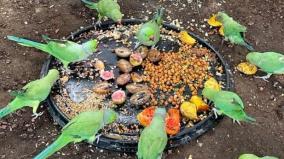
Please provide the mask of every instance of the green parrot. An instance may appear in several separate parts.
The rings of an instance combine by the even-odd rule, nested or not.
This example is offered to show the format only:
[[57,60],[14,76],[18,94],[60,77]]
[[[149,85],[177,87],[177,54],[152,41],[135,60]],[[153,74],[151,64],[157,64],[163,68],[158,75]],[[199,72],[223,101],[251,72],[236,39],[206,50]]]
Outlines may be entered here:
[[250,52],[252,53],[248,53],[246,57],[246,60],[252,64],[256,65],[258,67],[263,71],[267,73],[267,75],[262,77],[257,77],[260,78],[261,78],[265,80],[269,78],[272,74],[284,74],[284,55],[279,53],[273,52],[266,52],[262,53],[258,52]]
[[137,40],[138,38],[138,43],[135,48],[136,48],[141,44],[148,46],[150,46],[154,47],[160,39],[160,28],[162,24],[162,17],[164,12],[164,8],[159,8],[161,9],[158,9],[156,14],[153,18],[153,19],[143,24],[139,29],[136,34]]
[[246,31],[246,27],[242,25],[237,22],[231,17],[226,14],[227,13],[222,12],[218,12],[218,13],[216,16],[216,20],[222,23],[222,25],[224,29],[224,36],[226,41],[228,41],[228,39],[231,43],[245,46],[247,49],[251,51],[254,50],[252,46],[246,42],[243,35]]
[[100,0],[99,2],[95,3],[88,0],[82,0],[88,8],[97,10],[99,19],[98,22],[100,23],[103,16],[104,18],[104,16],[109,18],[116,22],[121,22],[123,15],[120,10],[120,7],[116,0]]
[[31,82],[27,84],[19,91],[15,91],[10,94],[14,96],[16,98],[5,107],[0,110],[0,118],[2,118],[7,115],[13,112],[26,106],[28,106],[32,107],[33,111],[33,116],[37,117],[42,114],[40,114],[36,113],[37,110],[39,106],[40,102],[44,101],[48,96],[54,83],[59,79],[59,72],[55,69],[51,69],[53,70],[49,70],[48,74],[44,77],[41,79],[36,80]]
[[240,155],[238,159],[279,159],[277,157],[269,156],[259,157],[253,154],[242,154],[241,157]]
[[91,40],[86,42],[82,44],[78,44],[74,42],[65,40],[59,40],[51,39],[46,36],[43,36],[43,39],[48,43],[46,44],[40,43],[32,41],[26,39],[13,36],[7,36],[8,39],[16,42],[21,45],[29,47],[34,47],[47,53],[55,57],[60,60],[63,64],[65,68],[67,68],[69,63],[74,62],[76,62],[87,59],[92,53],[96,51],[97,44],[98,44],[97,40]]
[[165,126],[166,109],[164,108],[156,108],[155,113],[150,125],[143,130],[139,139],[137,157],[138,155],[138,159],[161,159],[162,155],[163,152],[167,144],[168,139]]
[[219,91],[209,88],[204,88],[202,92],[202,95],[214,103],[215,107],[213,110],[215,114],[215,115],[217,119],[217,114],[222,115],[220,114],[224,114],[229,117],[233,119],[233,121],[237,121],[239,124],[239,121],[252,122],[256,121],[255,120],[254,118],[247,116],[245,112],[244,111],[244,105],[242,100],[236,93],[227,91]]
[[76,143],[84,141],[88,141],[88,142],[92,143],[98,138],[96,135],[100,129],[102,129],[104,126],[113,122],[117,119],[117,113],[111,109],[102,109],[97,111],[89,112],[85,112],[81,113],[70,121],[68,124],[63,127],[61,134],[56,140],[43,151],[35,157],[33,158],[36,159],[44,159],[50,156],[68,144],[72,142]]

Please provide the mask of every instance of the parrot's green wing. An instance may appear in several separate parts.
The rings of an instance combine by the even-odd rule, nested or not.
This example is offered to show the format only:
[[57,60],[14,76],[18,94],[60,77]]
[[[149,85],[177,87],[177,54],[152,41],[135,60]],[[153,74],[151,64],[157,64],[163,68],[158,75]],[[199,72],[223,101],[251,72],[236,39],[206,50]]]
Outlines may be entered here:
[[280,159],[277,157],[269,156],[265,156],[260,159]]
[[259,159],[261,158],[253,154],[242,154],[241,157],[240,155],[238,159]]
[[12,91],[11,90],[10,95],[15,97],[18,96],[23,96],[26,91],[25,89],[21,89],[21,90]]
[[98,111],[88,112],[84,112],[80,114],[71,120],[62,130],[62,132],[58,139],[47,148],[35,157],[34,159],[41,159],[46,158],[62,148],[71,142],[80,142],[86,140],[90,141],[94,141],[96,133],[103,127],[103,112],[104,111],[100,110]]
[[139,157],[144,157],[142,158],[141,159],[155,159],[159,158],[162,154],[165,147],[167,143],[167,136],[165,132],[161,130],[157,130],[157,129],[150,127],[148,127],[144,129],[140,137],[142,139],[139,139],[139,146],[138,146],[140,150],[138,150],[138,157],[140,159]]
[[246,115],[246,114],[244,111],[244,105],[240,97],[236,94],[232,92],[224,91],[220,91],[215,95],[213,100],[214,104],[218,111],[222,113],[235,120],[240,121],[242,121],[251,122],[256,120],[252,118]]
[[218,21],[219,21],[222,23],[224,30],[224,32],[225,40],[229,40],[231,43],[245,46],[247,49],[252,50],[253,50],[253,47],[245,41],[244,36],[245,31],[246,33],[246,27],[240,24],[231,17],[227,15],[227,14],[223,12],[219,12],[216,17]]
[[41,80],[32,81],[34,82],[30,83],[28,87],[26,88],[23,96],[29,99],[33,100],[37,100],[41,102],[42,101],[46,99],[50,92],[52,87],[53,83],[50,83],[50,82],[43,79],[39,79]]
[[40,79],[30,82],[24,86],[22,90],[18,93],[19,96],[24,97],[28,99],[38,101],[40,102],[46,99],[49,94],[54,83],[58,80],[59,76],[59,72],[57,70],[53,69],[51,70],[50,70],[46,76],[41,79]]
[[138,39],[139,42],[144,45],[149,46],[155,45],[159,40],[160,38],[160,29],[159,25],[156,24],[155,21],[149,21],[141,26],[141,27],[138,31],[136,35]]
[[98,8],[97,3],[92,2],[88,0],[80,0],[85,3],[85,4],[88,8],[97,10]]
[[103,119],[103,112],[101,111],[96,111],[94,112],[88,112],[82,113],[78,116],[71,120],[62,130],[62,134],[70,136],[77,136],[81,138],[82,140],[86,140],[93,136],[104,126]]
[[241,157],[240,155],[238,159],[279,159],[279,158],[271,156],[269,156],[259,157],[253,154],[242,154]]
[[139,42],[140,43],[147,46],[153,46],[157,44],[157,43],[160,39],[160,27],[162,23],[162,17],[164,12],[164,8],[161,8],[157,10],[157,12],[153,18],[153,19],[143,24],[139,29],[136,34],[136,36]]
[[268,73],[281,74],[283,74],[284,72],[284,55],[280,54],[281,53],[271,52],[267,52],[263,53],[260,53],[256,55],[256,60],[254,60],[255,62],[253,63],[262,69],[260,70],[262,70]]
[[223,108],[224,103],[228,104],[229,105],[234,107],[230,108],[232,110],[237,110],[244,109],[244,104],[242,100],[238,95],[233,92],[225,91],[220,91],[219,93],[218,91],[214,98],[214,103],[217,104],[215,105],[220,104],[220,107],[222,107],[222,109],[226,109],[226,105],[225,108]]
[[[80,59],[81,58],[80,55],[84,54],[81,46],[78,44],[77,43],[65,40],[63,40],[51,39],[45,36],[43,36],[44,40],[46,41],[48,46],[52,51],[52,55],[56,57],[65,61],[72,62],[73,62]],[[67,53],[69,54],[66,54]]]
[[114,10],[118,10],[119,12],[120,8],[120,7],[118,3],[116,2],[118,1],[110,0],[102,0],[98,2],[98,9],[101,15],[104,16],[108,16],[106,17],[111,18],[112,14],[111,16],[111,11]]

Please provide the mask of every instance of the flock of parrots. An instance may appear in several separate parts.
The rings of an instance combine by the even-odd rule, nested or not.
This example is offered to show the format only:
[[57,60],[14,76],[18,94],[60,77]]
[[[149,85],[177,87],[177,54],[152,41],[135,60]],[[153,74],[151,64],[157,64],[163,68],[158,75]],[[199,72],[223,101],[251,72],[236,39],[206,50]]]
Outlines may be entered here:
[[[96,111],[82,113],[75,117],[63,128],[60,136],[47,148],[33,159],[45,159],[71,142],[79,142],[83,141],[94,142],[97,138],[96,134],[106,125],[114,122],[117,118],[117,113],[113,110],[106,107]],[[67,68],[70,63],[87,59],[89,55],[96,51],[98,42],[95,38],[82,44],[78,44],[72,41],[51,39],[44,35],[43,38],[46,42],[45,44],[13,36],[7,36],[8,39],[16,42],[21,45],[36,48],[53,56],[63,63],[64,68]],[[21,90],[12,92],[11,95],[16,97],[5,107],[0,110],[0,118],[26,106],[32,107],[35,118],[40,115],[37,111],[39,104],[47,98],[53,85],[59,78],[59,71],[51,69],[45,77],[31,82],[25,85]],[[154,117],[150,125],[143,130],[140,136],[139,141],[137,155],[138,159],[160,159],[166,146],[168,139],[165,129],[165,121],[166,111],[164,107],[160,107],[156,109]],[[253,122],[255,119],[246,115],[244,111],[244,105],[241,98],[235,92],[225,91],[219,91],[209,88],[205,88],[202,92],[203,96],[213,102],[215,107],[214,112],[219,115],[223,114],[237,121],[242,121]],[[246,57],[247,61],[259,67],[262,71],[267,72],[268,76],[263,77],[266,79],[272,74],[284,74],[284,55],[279,53],[271,52],[262,53],[256,52],[251,52]],[[249,50],[253,50],[252,46],[247,43],[243,37],[243,33],[246,32],[246,27],[241,25],[223,12],[219,12],[216,16],[216,20],[222,23],[225,40],[229,41],[234,44],[246,46]],[[153,19],[143,24],[136,33],[136,36],[140,45],[155,46],[160,38],[160,29],[162,22],[163,9],[159,9]],[[86,0],[82,0],[89,8],[94,9],[98,12],[99,22],[103,16],[111,19],[116,22],[120,23],[123,16],[120,10],[120,7],[116,0],[100,0],[96,3]],[[260,157],[250,154],[244,154],[238,159],[259,159]],[[274,157],[265,156],[264,159],[273,159]]]

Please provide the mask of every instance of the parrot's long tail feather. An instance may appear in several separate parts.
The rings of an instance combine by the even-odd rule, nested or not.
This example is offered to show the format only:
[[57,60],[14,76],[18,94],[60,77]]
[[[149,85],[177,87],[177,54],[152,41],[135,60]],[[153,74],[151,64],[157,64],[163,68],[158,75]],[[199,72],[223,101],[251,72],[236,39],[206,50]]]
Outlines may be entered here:
[[14,112],[13,108],[12,110],[10,106],[7,106],[3,108],[0,110],[0,119],[4,117],[13,112]]
[[250,51],[254,51],[254,49],[252,45],[247,42],[246,42],[244,46]]
[[0,119],[6,116],[11,113],[12,113],[21,108],[25,106],[25,100],[17,97],[5,107],[0,110]]
[[45,159],[53,154],[65,146],[69,143],[73,141],[73,138],[69,137],[61,136],[59,138],[55,140],[55,141],[39,154],[38,155],[33,158],[35,159]]
[[255,122],[257,120],[251,117],[246,115],[244,121],[247,122]]
[[164,8],[162,7],[158,9],[156,14],[153,19],[159,24],[162,24],[162,17],[164,13]]
[[14,41],[21,45],[29,47],[33,47],[48,53],[50,52],[46,44],[44,44],[36,42],[22,38],[17,37],[13,36],[7,36],[7,37],[9,40]]
[[88,0],[82,0],[80,1],[84,2],[87,7],[91,9],[97,9],[97,3],[92,2]]

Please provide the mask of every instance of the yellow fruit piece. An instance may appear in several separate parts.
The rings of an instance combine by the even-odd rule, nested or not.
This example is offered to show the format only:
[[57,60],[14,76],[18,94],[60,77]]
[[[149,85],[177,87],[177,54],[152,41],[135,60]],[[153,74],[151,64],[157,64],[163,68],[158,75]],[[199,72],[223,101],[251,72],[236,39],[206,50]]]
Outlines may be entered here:
[[243,73],[247,75],[251,75],[256,74],[257,70],[257,67],[254,65],[247,62],[242,62],[244,63],[240,63],[237,67],[237,71],[238,70]]
[[222,26],[222,23],[216,20],[216,14],[215,14],[208,20],[208,24],[214,27],[218,27]]
[[180,107],[181,114],[188,119],[193,120],[199,119],[198,118],[197,113],[197,109],[196,105],[190,102],[183,102]]
[[196,105],[197,109],[197,111],[205,111],[209,110],[209,106],[203,101],[201,97],[194,95],[196,96],[192,96],[190,100],[190,102]]
[[204,84],[204,88],[209,88],[219,91],[221,90],[221,86],[220,85],[215,78],[212,77],[208,79]]
[[179,37],[182,42],[188,45],[194,45],[196,42],[196,40],[189,35],[186,31],[182,31],[179,33]]
[[224,36],[224,26],[221,26],[219,29],[219,33],[220,35]]

